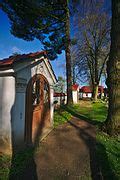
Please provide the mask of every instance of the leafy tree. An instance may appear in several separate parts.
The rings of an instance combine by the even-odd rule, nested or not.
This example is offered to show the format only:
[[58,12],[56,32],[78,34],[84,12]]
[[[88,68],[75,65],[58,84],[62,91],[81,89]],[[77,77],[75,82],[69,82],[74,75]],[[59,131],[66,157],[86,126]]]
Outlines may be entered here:
[[54,88],[55,90],[55,92],[61,93],[65,93],[65,81],[63,77],[61,76],[59,76],[58,79],[58,81]]
[[65,50],[66,60],[66,66],[67,88],[67,102],[68,104],[72,103],[72,85],[71,66],[70,45],[70,19],[69,0],[50,0],[52,1],[46,0],[38,0],[34,1],[24,0],[26,1],[18,0],[2,0],[1,3],[2,10],[6,12],[11,22],[11,33],[17,37],[26,40],[31,41],[35,38],[39,39],[43,44],[45,49],[47,50],[49,58],[53,61],[56,57],[57,59],[57,54],[59,54],[64,50]]
[[87,63],[85,63],[81,57],[81,52],[80,48],[76,45],[74,46],[72,46],[71,49],[71,54],[72,70],[72,76],[73,84],[75,84],[77,82],[84,83],[89,81],[89,76]]
[[95,3],[91,10],[89,10],[81,19],[79,16],[78,30],[76,36],[79,39],[76,47],[78,52],[78,58],[75,64],[76,64],[77,68],[77,71],[80,77],[84,78],[84,80],[90,81],[92,85],[93,93],[93,99],[97,101],[98,89],[98,88],[101,76],[104,71],[104,70],[109,53],[110,39],[110,18],[102,9],[103,4],[97,3]]
[[120,1],[118,0],[112,0],[112,21],[111,36],[111,40],[110,55],[109,59],[107,63],[107,73],[108,77],[107,78],[107,82],[109,97],[109,101],[108,114],[107,118],[106,123],[107,132],[112,135],[116,135],[114,134],[120,133]]

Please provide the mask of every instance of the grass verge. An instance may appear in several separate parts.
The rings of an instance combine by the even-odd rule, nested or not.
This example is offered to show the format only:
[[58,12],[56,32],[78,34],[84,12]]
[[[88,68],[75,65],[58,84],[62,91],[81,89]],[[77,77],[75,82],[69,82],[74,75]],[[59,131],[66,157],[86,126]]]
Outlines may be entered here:
[[102,132],[98,132],[97,135],[96,140],[97,138],[97,143],[96,148],[97,156],[101,170],[101,171],[103,175],[104,179],[113,180],[119,180],[120,178],[120,143],[117,138],[115,138],[111,137],[106,134]]
[[63,106],[59,109],[55,111],[54,117],[54,121],[55,125],[56,126],[67,121],[68,120],[73,116],[77,117],[83,120],[85,120],[89,122],[98,126],[98,127],[102,125],[102,122],[103,124],[106,118],[107,113],[107,109],[106,105],[102,102],[101,101],[94,103],[90,101],[80,101],[80,104],[73,105],[67,106]]
[[0,157],[0,180],[6,180],[10,178],[11,179],[17,179],[18,177],[22,179],[22,176],[24,173],[25,168],[32,162],[33,156],[34,153],[33,148],[29,148],[21,152],[16,154],[11,158],[11,156],[7,155],[3,155],[3,153]]
[[7,180],[9,175],[9,171],[11,163],[11,157],[9,155],[5,155],[1,154],[0,157],[0,180]]
[[72,115],[64,109],[64,106],[59,109],[55,110],[54,117],[54,127],[58,127],[57,126],[64,123],[72,117]]

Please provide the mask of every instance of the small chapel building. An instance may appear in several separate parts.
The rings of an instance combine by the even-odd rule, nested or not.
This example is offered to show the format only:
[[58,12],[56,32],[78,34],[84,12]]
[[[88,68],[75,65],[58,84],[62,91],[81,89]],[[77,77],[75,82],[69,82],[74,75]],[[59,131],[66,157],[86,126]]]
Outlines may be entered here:
[[76,104],[78,103],[79,99],[79,85],[77,84],[73,84],[72,87],[72,91],[73,103]]
[[54,85],[57,81],[54,72],[50,63],[46,55],[46,51],[31,53],[27,54],[12,56],[9,57],[0,61],[0,152],[8,153],[12,152],[12,148],[19,149],[23,148],[27,145],[32,145],[37,142],[39,138],[43,138],[47,134],[48,134],[53,126],[53,122],[54,98],[53,99],[54,92],[54,88],[53,90]]

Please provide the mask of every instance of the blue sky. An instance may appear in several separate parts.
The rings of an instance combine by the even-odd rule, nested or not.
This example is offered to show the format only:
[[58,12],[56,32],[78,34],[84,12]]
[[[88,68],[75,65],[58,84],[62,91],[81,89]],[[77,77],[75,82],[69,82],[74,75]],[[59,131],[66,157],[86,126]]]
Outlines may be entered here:
[[[6,14],[1,10],[0,11],[0,20],[1,24],[0,31],[0,59],[2,59],[8,57],[14,53],[17,52],[22,54],[26,53],[39,51],[42,50],[42,44],[37,39],[33,41],[25,41],[21,39],[14,37],[10,32],[10,23],[8,18]],[[65,77],[65,57],[63,52],[56,60],[52,61],[51,62],[52,65],[56,75]]]
[[[43,50],[41,49],[43,48],[41,42],[36,39],[33,41],[25,41],[21,39],[14,37],[10,32],[10,23],[8,18],[6,14],[1,10],[0,11],[0,20],[1,24],[0,31],[0,59],[2,59],[8,57],[14,53],[17,52],[22,54],[27,53],[39,51]],[[51,62],[52,65],[54,70],[57,77],[60,76],[64,77],[65,79],[65,56],[64,51],[56,60],[52,61]],[[110,8],[110,0],[105,0],[105,9]],[[86,85],[87,83],[83,84],[80,85]]]

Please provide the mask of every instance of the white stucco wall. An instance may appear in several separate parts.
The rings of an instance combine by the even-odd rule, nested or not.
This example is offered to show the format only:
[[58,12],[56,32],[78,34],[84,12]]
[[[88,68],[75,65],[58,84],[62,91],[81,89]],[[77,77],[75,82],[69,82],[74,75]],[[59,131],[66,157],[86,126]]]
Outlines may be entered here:
[[77,104],[78,102],[78,91],[72,91],[73,101],[74,104]]
[[15,97],[15,78],[10,76],[6,76],[4,77],[0,77],[0,141],[1,151],[2,151],[6,152],[6,150],[8,154],[11,148],[11,130],[12,114],[11,116],[12,112],[11,111],[14,103]]
[[53,127],[53,123],[54,109],[54,99],[53,94],[54,96],[54,91],[53,87],[50,87],[50,105],[51,119],[51,124]]
[[[17,77],[17,79],[23,79],[26,83],[26,87],[30,79],[36,74],[40,74],[44,75],[47,79],[49,83],[50,87],[50,107],[51,125],[53,125],[53,113],[54,109],[53,100],[53,87],[54,83],[46,66],[43,60],[40,64],[40,61],[39,63],[37,62],[26,67],[18,71],[16,75]],[[17,134],[16,139],[16,143],[18,139],[21,144],[24,139],[24,135],[25,119],[25,98],[26,88],[24,88],[25,89],[21,92],[16,93],[17,101],[15,105],[15,109],[13,111],[13,116],[15,119],[15,126],[14,131],[16,131],[15,134]],[[19,127],[19,133],[17,132],[17,128],[15,127]],[[23,105],[21,108],[21,104]],[[17,122],[16,120],[17,117]]]
[[[91,98],[92,97],[92,93],[83,93],[82,97],[84,98],[88,98],[86,97]],[[87,94],[87,95],[86,96],[86,94]]]
[[15,101],[14,105],[12,109],[12,130],[14,138],[14,145],[15,147],[22,146],[24,142],[24,137],[25,121],[25,93],[23,92],[18,92],[16,91],[15,97]]
[[52,77],[51,73],[50,73],[48,68],[42,60],[41,64],[39,60],[39,62],[30,63],[26,62],[19,64],[15,67],[14,66],[15,75],[15,79],[12,75],[10,76],[4,77],[0,77],[0,101],[1,99],[0,106],[0,136],[1,134],[0,145],[4,136],[4,140],[7,139],[8,144],[11,145],[11,133],[14,138],[13,142],[15,146],[22,146],[24,143],[25,121],[25,117],[26,89],[27,85],[30,79],[36,74],[40,74],[44,75],[47,79],[49,83],[50,87],[50,101],[51,121],[51,125],[53,125],[53,113],[54,109],[53,100],[54,102],[53,95],[54,93],[53,86],[55,82]]

